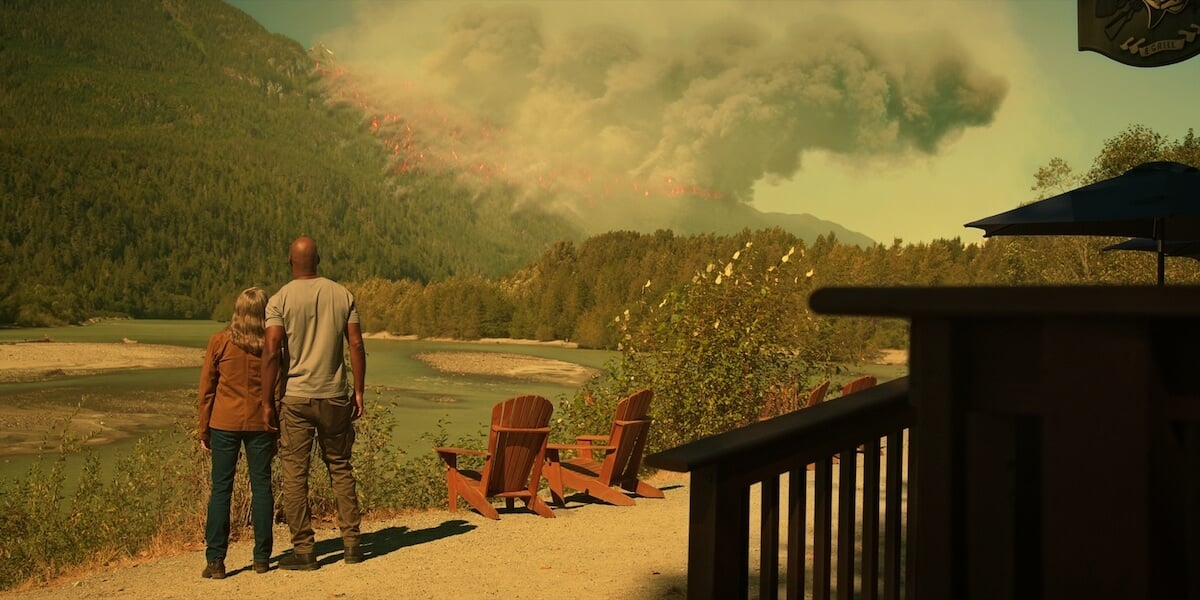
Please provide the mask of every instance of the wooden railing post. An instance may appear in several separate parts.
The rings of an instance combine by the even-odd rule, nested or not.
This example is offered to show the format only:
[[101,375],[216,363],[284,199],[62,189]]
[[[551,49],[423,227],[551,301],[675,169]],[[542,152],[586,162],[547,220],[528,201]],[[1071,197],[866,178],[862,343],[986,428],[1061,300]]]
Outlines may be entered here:
[[854,446],[850,446],[841,453],[841,460],[839,464],[838,517],[838,551],[837,596],[838,600],[852,600],[854,596],[855,567],[856,501],[856,451]]
[[779,475],[763,479],[760,488],[760,503],[761,507],[760,526],[760,600],[774,600],[778,597],[779,545],[779,496],[780,490]]
[[[839,507],[836,587],[839,598],[856,598],[857,485],[855,464],[859,445],[874,454],[875,465],[865,466],[867,477],[879,478],[880,438],[909,427],[912,416],[907,400],[907,380],[901,379],[809,408],[648,456],[646,465],[691,474],[688,563],[688,598],[747,599],[750,588],[750,489],[760,483],[761,497],[758,593],[760,597],[772,599],[779,595],[781,474],[788,473],[786,588],[788,598],[804,598],[806,575],[811,571],[813,599],[829,599],[834,588],[833,553],[835,526],[832,514],[835,501]],[[900,472],[893,468],[904,453],[902,436],[892,435],[886,487],[889,493],[887,525],[891,528],[883,552],[883,563],[891,566],[891,577],[885,576],[885,585],[895,591],[901,586],[894,570],[899,566],[901,515],[898,495],[904,487]],[[864,502],[864,509],[877,513],[862,520],[876,531],[862,535],[863,543],[877,547],[864,551],[865,577],[878,577],[879,481],[865,487],[876,497]],[[813,483],[812,563],[807,561],[807,465],[815,464]],[[837,492],[834,488],[833,456],[841,455]],[[863,584],[869,598],[877,596],[877,583]]]
[[789,477],[788,512],[787,592],[787,599],[804,598],[806,567],[807,513],[807,470],[802,468],[791,471]]
[[688,567],[688,597],[698,599],[730,599],[747,597],[749,550],[749,491],[747,487],[723,485],[721,478],[722,465],[713,464],[692,471],[690,497]]
[[829,600],[831,596],[832,566],[832,457],[826,457],[816,462],[814,478],[814,523],[813,556],[813,600]]
[[[881,444],[877,439],[864,444],[862,530],[861,598],[865,600],[874,600],[878,598],[879,556],[880,464]],[[898,446],[894,451],[900,451]]]

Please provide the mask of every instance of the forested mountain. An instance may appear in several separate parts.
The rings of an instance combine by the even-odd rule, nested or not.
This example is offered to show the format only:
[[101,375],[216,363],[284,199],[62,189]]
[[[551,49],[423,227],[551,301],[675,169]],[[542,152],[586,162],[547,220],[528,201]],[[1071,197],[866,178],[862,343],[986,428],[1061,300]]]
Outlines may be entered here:
[[[355,285],[372,329],[431,336],[569,338],[591,346],[613,347],[612,319],[631,304],[672,292],[701,270],[750,241],[777,255],[795,246],[813,284],[904,285],[1150,282],[1150,257],[1099,252],[1111,240],[1068,238],[993,240],[979,246],[946,239],[927,244],[880,245],[809,215],[769,215],[733,202],[705,200],[684,211],[685,196],[662,206],[663,225],[644,220],[635,227],[607,226],[598,215],[543,214],[510,184],[466,185],[453,170],[395,169],[387,144],[363,109],[330,89],[314,59],[294,41],[267,32],[248,16],[218,0],[6,0],[0,4],[0,242],[0,323],[53,324],[109,314],[194,318],[227,315],[230,298],[246,285],[276,286],[287,280],[286,247],[296,235],[312,235],[321,243],[324,273]],[[1136,126],[1109,141],[1086,174],[1053,160],[1033,177],[1045,195],[1114,175],[1146,160],[1200,161],[1200,144],[1191,132],[1178,141]],[[1193,261],[1173,260],[1168,266],[1169,282],[1195,282],[1200,274]],[[855,338],[893,344],[897,332],[887,327],[854,332]]]
[[[217,0],[7,0],[0,4],[0,222],[0,323],[54,323],[110,313],[146,317],[204,317],[246,284],[275,285],[287,279],[286,246],[297,234],[313,235],[322,246],[326,275],[362,281],[372,277],[428,282],[451,277],[497,277],[526,265],[557,241],[582,241],[586,230],[579,221],[520,207],[515,189],[461,186],[453,173],[388,169],[386,150],[359,109],[325,88],[315,61],[297,42],[267,32],[246,14]],[[644,231],[667,226],[686,233],[764,228],[778,223],[744,204],[716,205],[703,211],[684,211],[661,223],[640,223]],[[785,228],[809,240],[832,230],[852,243],[872,243],[832,223],[791,215]]]
[[325,273],[338,278],[361,279],[374,276],[425,281],[457,274],[499,275],[521,266],[555,240],[574,237],[577,233],[558,218],[514,209],[508,191],[501,188],[480,192],[459,187],[451,176],[414,173],[385,177],[385,156],[355,108],[329,102],[303,48],[285,37],[269,34],[245,14],[217,0],[152,1],[17,0],[0,3],[0,208],[0,322],[54,322],[112,312],[140,316],[207,317],[219,301],[249,284],[272,285],[287,280],[286,247],[297,234],[313,235],[322,245]]

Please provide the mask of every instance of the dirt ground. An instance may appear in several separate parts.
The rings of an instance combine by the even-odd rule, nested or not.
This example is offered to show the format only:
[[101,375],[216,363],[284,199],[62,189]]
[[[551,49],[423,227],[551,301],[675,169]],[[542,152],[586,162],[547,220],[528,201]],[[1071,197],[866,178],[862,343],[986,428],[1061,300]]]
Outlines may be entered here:
[[[365,562],[351,566],[342,562],[342,544],[335,528],[317,526],[318,570],[309,572],[282,571],[275,564],[289,547],[286,525],[276,525],[271,570],[259,575],[250,570],[252,541],[232,543],[226,561],[228,578],[218,581],[201,579],[205,553],[200,543],[168,556],[123,562],[59,580],[48,586],[0,594],[0,598],[28,600],[139,598],[206,600],[216,597],[259,599],[402,599],[439,600],[581,598],[603,600],[685,599],[687,587],[687,557],[690,480],[686,474],[660,472],[646,480],[664,491],[664,499],[637,498],[635,506],[621,507],[598,503],[581,494],[568,495],[566,508],[554,508],[554,519],[544,519],[521,507],[500,510],[500,519],[494,522],[473,511],[430,510],[362,524]],[[759,529],[756,524],[750,527],[749,597],[758,597]],[[811,473],[806,473],[808,508],[804,560],[813,561],[814,483]],[[752,486],[749,501],[752,521],[761,513],[759,486]],[[787,540],[787,511],[780,515],[780,540]],[[856,470],[858,494],[862,489],[862,459]],[[838,495],[839,477],[833,477],[833,494]],[[832,520],[837,524],[839,508],[834,502]],[[780,480],[780,489],[789,489],[786,474]],[[856,508],[856,521],[862,523],[862,505]],[[780,559],[789,551],[783,542]],[[838,536],[832,537],[835,556]]]
[[251,571],[251,541],[233,543],[226,561],[228,578],[218,581],[201,579],[205,555],[201,546],[173,556],[115,565],[76,578],[65,578],[48,587],[0,594],[0,598],[47,600],[62,598],[161,598],[207,600],[211,598],[372,599],[542,599],[546,598],[631,599],[683,598],[686,587],[687,524],[688,495],[686,475],[666,474],[651,480],[664,490],[665,499],[639,499],[634,507],[621,507],[595,503],[583,496],[569,496],[566,508],[555,508],[553,519],[541,518],[518,505],[511,511],[502,508],[500,521],[492,521],[472,511],[429,511],[363,524],[364,563],[349,566],[341,561],[342,547],[336,529],[318,529],[318,570],[310,572],[282,571],[273,564],[290,546],[286,526],[276,526],[272,569],[263,575]]
[[884,365],[900,365],[907,364],[908,358],[908,351],[903,349],[886,349],[880,351],[880,354],[874,362]]

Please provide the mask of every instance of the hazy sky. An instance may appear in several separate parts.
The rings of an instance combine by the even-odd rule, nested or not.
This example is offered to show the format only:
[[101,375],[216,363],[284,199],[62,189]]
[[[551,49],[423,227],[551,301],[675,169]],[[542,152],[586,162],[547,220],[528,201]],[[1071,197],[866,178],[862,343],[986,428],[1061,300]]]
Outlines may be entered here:
[[[1076,3],[1070,0],[868,1],[829,2],[812,0],[462,2],[295,0],[230,0],[272,32],[284,34],[308,47],[322,41],[341,64],[359,75],[360,90],[411,120],[423,113],[431,150],[516,176],[507,160],[519,155],[531,178],[570,171],[571,176],[613,180],[613,173],[688,186],[750,201],[762,211],[812,214],[889,244],[894,237],[911,243],[958,236],[973,242],[981,233],[961,225],[1032,200],[1033,173],[1052,158],[1061,156],[1078,171],[1086,171],[1105,140],[1138,123],[1176,140],[1196,125],[1200,94],[1200,57],[1162,68],[1138,69],[1077,48]],[[498,131],[505,139],[505,159],[495,159]]]

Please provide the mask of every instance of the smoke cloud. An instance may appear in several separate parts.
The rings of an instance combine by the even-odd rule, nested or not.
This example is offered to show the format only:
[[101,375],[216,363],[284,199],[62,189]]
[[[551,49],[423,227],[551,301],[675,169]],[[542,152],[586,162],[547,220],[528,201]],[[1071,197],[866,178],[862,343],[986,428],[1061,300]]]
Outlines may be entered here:
[[889,161],[936,152],[964,128],[989,124],[1007,93],[1007,82],[973,61],[963,44],[947,32],[871,28],[849,17],[815,13],[819,2],[710,2],[553,2],[526,4],[361,3],[355,27],[331,33],[324,43],[347,74],[344,93],[363,104],[395,154],[396,168],[456,168],[481,178],[513,182],[553,197],[597,201],[611,194],[718,197],[749,201],[755,182],[788,178],[803,168],[805,152],[822,149],[852,158],[882,158]]

